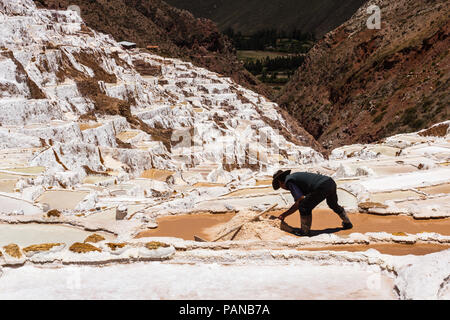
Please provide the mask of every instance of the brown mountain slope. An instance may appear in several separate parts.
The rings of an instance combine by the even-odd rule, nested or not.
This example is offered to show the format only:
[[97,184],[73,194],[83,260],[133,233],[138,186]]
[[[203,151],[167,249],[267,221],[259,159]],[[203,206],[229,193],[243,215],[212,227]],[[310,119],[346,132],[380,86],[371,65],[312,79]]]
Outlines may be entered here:
[[269,90],[247,71],[243,67],[237,58],[234,48],[228,39],[220,33],[215,23],[207,19],[197,19],[189,12],[175,8],[160,0],[116,0],[102,1],[80,0],[34,0],[38,6],[53,9],[65,9],[72,4],[80,7],[82,17],[88,26],[100,32],[110,34],[118,41],[128,41],[135,42],[140,48],[149,45],[159,45],[159,53],[170,57],[181,58],[192,62],[196,65],[230,77],[238,83],[268,97],[272,96]]
[[[364,5],[349,21],[328,34],[309,52],[305,63],[296,73],[279,98],[278,103],[299,120],[300,124],[326,147],[331,147],[358,142],[372,142],[386,136],[401,132],[417,130],[449,118],[449,92],[450,60],[449,53],[450,9],[446,0],[401,0],[397,1],[377,0]],[[380,5],[382,26],[380,30],[369,30],[366,26],[368,15],[365,9],[372,4]]]

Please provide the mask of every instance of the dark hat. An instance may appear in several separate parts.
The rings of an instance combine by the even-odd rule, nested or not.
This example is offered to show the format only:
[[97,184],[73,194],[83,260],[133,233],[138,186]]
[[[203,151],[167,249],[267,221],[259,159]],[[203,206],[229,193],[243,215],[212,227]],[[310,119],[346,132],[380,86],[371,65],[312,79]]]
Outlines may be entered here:
[[291,170],[285,170],[287,171],[279,170],[273,175],[273,179],[272,184],[274,190],[278,190],[280,187],[280,181],[283,181],[284,183],[284,179],[291,173]]

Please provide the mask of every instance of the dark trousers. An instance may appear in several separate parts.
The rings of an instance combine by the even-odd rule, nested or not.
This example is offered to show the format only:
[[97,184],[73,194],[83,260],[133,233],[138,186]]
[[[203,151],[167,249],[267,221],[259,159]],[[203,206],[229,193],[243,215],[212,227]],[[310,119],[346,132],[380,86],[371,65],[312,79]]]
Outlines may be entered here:
[[331,177],[329,179],[320,184],[318,188],[311,193],[306,195],[304,200],[300,203],[299,207],[300,215],[303,216],[311,216],[313,209],[321,202],[326,199],[327,204],[336,214],[340,215],[344,212],[344,208],[340,207],[338,203],[337,190],[337,186],[335,182]]

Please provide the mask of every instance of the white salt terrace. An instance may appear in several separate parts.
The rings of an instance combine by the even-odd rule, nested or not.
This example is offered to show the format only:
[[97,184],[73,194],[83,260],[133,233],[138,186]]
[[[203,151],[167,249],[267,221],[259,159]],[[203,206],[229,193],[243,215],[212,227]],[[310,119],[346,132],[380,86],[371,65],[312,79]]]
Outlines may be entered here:
[[[389,277],[379,275],[372,271],[357,267],[337,266],[318,266],[313,269],[308,265],[282,265],[283,272],[279,272],[280,265],[247,265],[227,266],[215,264],[183,265],[153,263],[147,264],[107,266],[102,268],[69,266],[61,270],[28,266],[23,267],[19,270],[5,270],[3,277],[8,281],[2,281],[1,299],[37,299],[36,292],[45,299],[218,299],[267,299],[347,299],[395,299],[392,281]],[[26,289],[29,283],[33,283],[33,290]],[[186,274],[189,274],[189,282],[186,282]],[[49,281],[56,285],[48,286]],[[120,279],[117,283],[114,279]],[[120,285],[126,282],[126,286]]]
[[[450,139],[449,121],[438,124],[448,131],[433,137],[428,131],[396,135],[374,144],[345,146],[332,151],[329,160],[307,145],[295,145],[270,126],[284,127],[286,123],[273,102],[236,84],[230,79],[179,60],[164,58],[138,50],[126,51],[111,37],[94,31],[84,32],[85,25],[78,15],[68,11],[37,10],[32,0],[0,0],[0,82],[8,84],[0,95],[0,298],[60,298],[243,299],[350,299],[449,299],[450,236],[444,230],[450,218]],[[281,168],[296,171],[319,172],[333,177],[338,185],[339,202],[354,216],[363,217],[376,213],[380,219],[404,218],[417,229],[423,221],[433,221],[433,228],[427,232],[368,232],[297,237],[277,229],[282,236],[274,240],[248,239],[207,242],[184,240],[180,237],[137,237],[142,232],[158,230],[158,218],[196,214],[258,212],[275,203],[277,215],[294,202],[289,192],[271,190],[272,173]],[[85,119],[89,112],[95,113],[94,97],[81,91],[73,74],[80,74],[99,88],[97,94],[122,100],[132,113],[125,118],[112,112]],[[431,254],[392,256],[374,250],[350,252],[329,249],[335,247],[351,248],[374,245],[409,245],[412,252],[422,245],[433,249]],[[133,65],[134,60],[162,70],[159,75],[142,77]],[[233,163],[224,167],[223,142],[228,149],[228,159],[248,158],[256,163]],[[176,145],[178,133],[194,132],[195,149],[188,140]],[[88,245],[83,240],[95,232],[105,239]],[[93,65],[109,74],[111,79],[100,79]],[[297,250],[307,246],[314,248],[317,252]],[[257,140],[267,135],[272,143]],[[324,202],[317,209],[327,208]],[[253,149],[246,150],[250,141]],[[102,109],[111,107],[109,101]]]

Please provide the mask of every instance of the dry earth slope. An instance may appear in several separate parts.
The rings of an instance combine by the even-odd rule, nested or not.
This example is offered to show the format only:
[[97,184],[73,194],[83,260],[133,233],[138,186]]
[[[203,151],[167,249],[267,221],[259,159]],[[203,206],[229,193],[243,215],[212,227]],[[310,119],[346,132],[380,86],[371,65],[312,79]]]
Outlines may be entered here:
[[[357,142],[368,143],[396,133],[414,131],[449,118],[449,77],[450,73],[449,46],[450,11],[446,0],[433,0],[419,1],[407,0],[395,1],[379,0],[368,2],[347,22],[328,34],[309,52],[305,64],[298,70],[278,100],[279,104],[287,110],[323,145],[329,148]],[[366,25],[368,17],[367,8],[374,4],[381,8],[381,30],[369,30]]]

